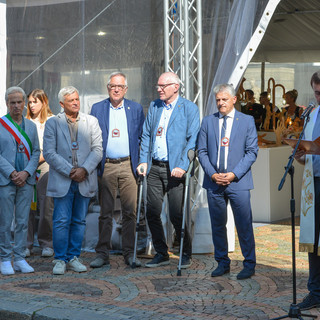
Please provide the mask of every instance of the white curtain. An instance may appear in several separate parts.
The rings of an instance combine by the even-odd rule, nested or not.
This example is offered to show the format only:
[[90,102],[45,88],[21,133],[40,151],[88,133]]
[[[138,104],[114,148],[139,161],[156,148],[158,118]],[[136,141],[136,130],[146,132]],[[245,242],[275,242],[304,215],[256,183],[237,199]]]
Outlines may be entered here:
[[0,68],[1,72],[0,83],[0,116],[2,116],[7,113],[7,108],[6,106],[4,97],[6,88],[6,63],[7,59],[6,38],[6,1],[4,1],[0,0]]
[[205,116],[216,111],[215,99],[212,90],[217,84],[224,83],[232,83],[236,89],[249,62],[262,39],[269,22],[280,0],[236,0],[231,6],[229,1],[218,2],[215,11],[215,15],[212,36],[213,37],[211,55],[209,80],[207,87],[207,103],[204,112]]

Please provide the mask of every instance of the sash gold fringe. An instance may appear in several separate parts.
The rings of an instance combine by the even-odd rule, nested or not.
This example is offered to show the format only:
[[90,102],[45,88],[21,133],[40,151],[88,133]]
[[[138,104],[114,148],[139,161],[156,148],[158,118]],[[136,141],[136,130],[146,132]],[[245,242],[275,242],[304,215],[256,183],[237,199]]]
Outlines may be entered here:
[[[306,252],[313,253],[314,251],[314,244],[308,243],[300,243],[299,246],[299,251],[302,252]],[[319,252],[318,253],[319,255]]]

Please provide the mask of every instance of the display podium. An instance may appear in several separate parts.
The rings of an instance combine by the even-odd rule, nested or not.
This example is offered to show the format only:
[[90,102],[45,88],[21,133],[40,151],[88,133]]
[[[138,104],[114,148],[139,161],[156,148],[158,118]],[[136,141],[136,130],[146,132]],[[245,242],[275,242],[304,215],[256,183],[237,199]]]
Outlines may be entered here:
[[[277,147],[260,147],[257,159],[252,168],[252,172],[254,184],[254,188],[251,192],[251,202],[254,222],[273,222],[284,219],[290,218],[290,183],[285,183],[281,191],[278,191],[278,186],[283,175],[284,169],[292,152],[292,148],[290,146],[284,145]],[[302,178],[304,166],[295,161],[294,162],[295,173],[294,186],[294,191],[296,202],[296,215],[300,215],[300,201]]]

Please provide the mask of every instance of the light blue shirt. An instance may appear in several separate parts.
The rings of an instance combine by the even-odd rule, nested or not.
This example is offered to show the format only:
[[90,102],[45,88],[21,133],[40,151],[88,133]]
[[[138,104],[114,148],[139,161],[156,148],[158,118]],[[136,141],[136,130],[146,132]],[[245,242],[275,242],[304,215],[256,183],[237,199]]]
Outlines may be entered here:
[[[227,143],[225,146],[225,166],[224,166],[227,170],[228,154],[229,148],[229,144],[231,133],[233,122],[235,114],[235,110],[234,107],[230,113],[225,116],[227,117],[226,122],[227,122],[226,125],[225,138],[227,138]],[[217,162],[217,167],[219,167],[220,152],[221,146],[221,141],[223,137],[220,136],[221,134],[221,130],[223,123],[223,116],[220,112],[219,114],[219,146]]]
[[164,105],[160,120],[158,125],[156,137],[154,145],[153,154],[153,158],[160,161],[168,161],[168,152],[166,134],[167,134],[167,130],[171,115],[178,100],[179,96],[171,103],[172,104],[166,105],[163,101],[163,105]]
[[114,108],[110,103],[109,125],[109,129],[108,140],[106,148],[106,157],[114,159],[119,158],[126,157],[130,155],[129,146],[129,140],[128,133],[127,120],[125,110],[123,103],[118,108]]

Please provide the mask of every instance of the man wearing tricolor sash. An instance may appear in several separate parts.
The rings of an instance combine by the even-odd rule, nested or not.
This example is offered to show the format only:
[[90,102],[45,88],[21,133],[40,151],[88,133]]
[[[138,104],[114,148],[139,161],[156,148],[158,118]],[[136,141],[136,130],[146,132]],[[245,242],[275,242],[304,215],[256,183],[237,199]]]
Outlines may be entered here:
[[[39,144],[36,126],[30,120],[23,118],[23,111],[25,104],[26,96],[24,91],[19,87],[12,87],[6,90],[5,98],[9,113],[0,119],[0,228],[0,242],[1,274],[6,275],[14,274],[15,271],[26,273],[34,272],[34,270],[24,259],[24,254],[26,247],[28,220],[33,191],[33,187],[36,183],[35,172],[37,168],[40,153]],[[13,217],[15,217],[14,244],[12,248],[11,241],[11,226]],[[13,268],[10,262],[13,254]]]
[[[295,158],[298,162],[305,165],[302,184],[301,199],[300,230],[300,237],[299,250],[303,252],[308,252],[309,264],[309,274],[308,287],[309,293],[299,305],[300,310],[307,310],[316,307],[320,307],[320,250],[319,246],[320,208],[320,155],[316,154],[306,154],[304,150],[298,149]],[[314,92],[315,97],[317,101],[318,107],[313,110],[310,115],[310,121],[307,125],[303,139],[308,140],[316,140],[320,135],[320,74],[320,70],[312,75],[311,82],[311,86]]]

